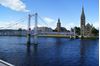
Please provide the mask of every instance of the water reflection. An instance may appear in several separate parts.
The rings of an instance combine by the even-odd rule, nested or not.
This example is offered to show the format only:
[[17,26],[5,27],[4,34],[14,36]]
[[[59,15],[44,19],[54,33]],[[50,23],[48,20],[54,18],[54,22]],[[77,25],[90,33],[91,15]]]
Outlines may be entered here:
[[[26,39],[28,38],[24,38],[20,39],[20,36],[19,39],[18,41],[18,39],[19,38],[14,37],[12,37],[12,40],[9,40],[9,36],[8,38],[2,37],[1,38],[3,39],[0,39],[0,58],[4,60],[8,60],[6,61],[13,64],[16,66],[96,66],[100,65],[98,63],[99,59],[98,61],[98,40],[70,40],[66,38],[39,38],[39,44],[26,44],[25,39]],[[22,41],[20,42],[18,42],[20,40]],[[6,40],[3,40],[4,39]]]
[[[24,64],[24,66],[38,66],[38,44],[27,44],[27,51],[26,51],[26,54],[27,55],[25,60],[26,60],[26,63]],[[25,64],[26,64],[26,65]]]
[[80,61],[79,66],[83,66],[85,61],[85,47],[86,49],[85,45],[85,41],[84,40],[80,40]]
[[98,41],[94,40],[89,40],[83,39],[85,40],[80,40],[80,62],[79,66],[85,66],[83,65],[88,66],[98,66],[98,62],[99,64],[98,60],[99,56],[98,58],[98,54],[95,54],[96,51],[96,53],[99,52],[95,50],[98,50]]
[[[28,43],[27,46],[27,54],[30,54],[32,51],[32,49],[34,50],[34,54],[37,54],[38,48],[38,44],[34,44]],[[34,47],[31,49],[32,45]]]
[[30,46],[31,46],[30,43],[27,43],[27,54],[30,54],[31,51]]
[[38,61],[38,44],[34,44],[33,46],[34,50],[34,55],[33,53],[34,57],[33,55],[34,60],[33,63],[34,61],[34,66],[39,66]]
[[62,42],[60,38],[56,38],[55,42],[56,40],[55,47],[55,63],[54,61],[55,65],[53,66],[61,66],[61,51],[62,49],[61,48]]

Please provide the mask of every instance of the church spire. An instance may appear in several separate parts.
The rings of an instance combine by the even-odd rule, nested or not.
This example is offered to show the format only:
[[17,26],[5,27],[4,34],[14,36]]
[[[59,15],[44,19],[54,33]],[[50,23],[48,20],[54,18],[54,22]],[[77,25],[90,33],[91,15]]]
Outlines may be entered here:
[[80,22],[81,20],[80,24],[81,30],[81,36],[85,36],[85,15],[84,11],[83,0],[82,1],[82,10],[81,17]]
[[57,27],[57,32],[60,32],[61,30],[61,25],[60,18],[58,18]]
[[60,23],[60,18],[58,18],[58,23]]
[[85,18],[84,7],[84,0],[82,0],[82,9],[81,18]]

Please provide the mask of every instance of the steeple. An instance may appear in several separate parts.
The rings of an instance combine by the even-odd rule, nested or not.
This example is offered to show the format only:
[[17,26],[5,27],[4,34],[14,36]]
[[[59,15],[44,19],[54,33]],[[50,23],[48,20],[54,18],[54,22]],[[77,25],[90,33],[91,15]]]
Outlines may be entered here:
[[57,22],[58,27],[62,27],[61,26],[60,18],[58,18],[58,24]]
[[58,23],[60,23],[60,18],[58,18]]
[[60,18],[58,18],[57,27],[57,31],[60,32],[61,30],[61,25]]
[[84,9],[83,0],[82,1],[82,11],[80,21],[81,32],[81,36],[85,36],[85,16]]
[[83,2],[84,4],[83,0],[82,1],[82,9],[81,18],[85,18],[84,7],[84,6]]

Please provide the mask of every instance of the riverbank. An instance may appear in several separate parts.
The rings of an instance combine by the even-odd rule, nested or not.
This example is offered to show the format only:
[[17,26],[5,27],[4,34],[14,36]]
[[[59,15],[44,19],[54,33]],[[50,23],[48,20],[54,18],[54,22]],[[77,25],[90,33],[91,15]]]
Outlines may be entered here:
[[78,39],[99,39],[99,37],[94,37],[96,36],[92,37],[84,37],[76,36],[72,36],[60,35],[38,35],[38,37],[50,37],[61,38],[65,38]]
[[[93,37],[67,36],[67,35],[59,35],[59,34],[56,34],[56,35],[51,35],[49,34],[49,35],[37,35],[37,37],[51,37],[51,38],[70,38],[70,39],[99,39],[99,37],[96,36],[93,36]],[[27,35],[7,35],[7,36],[11,36],[12,37],[12,36],[17,36],[17,37],[27,37]],[[31,37],[34,37],[33,35]],[[5,35],[6,36],[6,35]]]

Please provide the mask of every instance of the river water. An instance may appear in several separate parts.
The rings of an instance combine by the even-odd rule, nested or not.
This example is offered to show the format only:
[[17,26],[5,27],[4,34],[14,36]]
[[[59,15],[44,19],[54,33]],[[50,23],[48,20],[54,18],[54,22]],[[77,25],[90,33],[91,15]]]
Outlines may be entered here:
[[[22,37],[6,36],[1,36],[0,39],[0,59],[1,59],[10,63],[16,66],[99,66],[99,40],[86,40],[74,39],[70,40],[72,39],[62,38],[52,38],[44,37],[38,38],[38,43],[39,44],[35,45],[32,43],[31,45],[27,45],[27,39],[26,37]],[[34,39],[30,40],[33,42]]]

